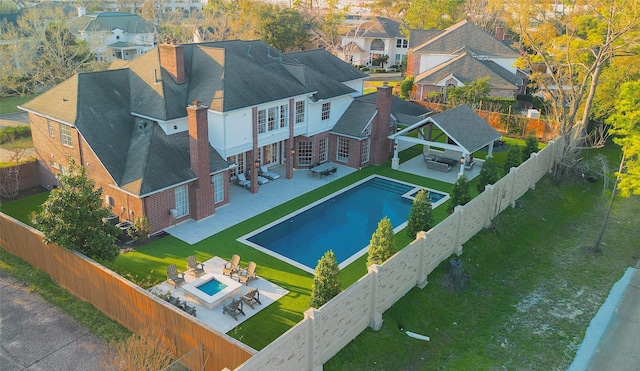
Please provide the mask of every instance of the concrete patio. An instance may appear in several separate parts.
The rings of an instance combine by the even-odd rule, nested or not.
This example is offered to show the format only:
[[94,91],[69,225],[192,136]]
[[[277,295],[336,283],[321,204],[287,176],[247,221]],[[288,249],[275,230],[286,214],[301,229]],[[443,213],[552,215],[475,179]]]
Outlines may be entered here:
[[[160,294],[169,294],[180,299],[187,302],[189,306],[196,306],[196,318],[212,328],[222,333],[227,333],[249,318],[276,301],[289,292],[285,289],[272,283],[260,278],[259,273],[260,267],[258,266],[256,270],[259,279],[250,281],[248,285],[242,285],[239,294],[233,297],[237,299],[251,289],[258,289],[260,294],[259,297],[261,304],[255,304],[253,309],[248,305],[244,304],[243,309],[245,315],[241,314],[237,316],[237,320],[227,314],[223,314],[223,306],[232,300],[230,299],[224,300],[216,304],[214,308],[210,309],[186,294],[182,285],[176,288],[171,284],[165,281],[160,284],[153,287],[150,291]],[[215,257],[204,262],[204,269],[206,273],[213,272],[221,273],[223,266],[226,261],[219,257]],[[197,280],[194,276],[185,273],[185,285]]]

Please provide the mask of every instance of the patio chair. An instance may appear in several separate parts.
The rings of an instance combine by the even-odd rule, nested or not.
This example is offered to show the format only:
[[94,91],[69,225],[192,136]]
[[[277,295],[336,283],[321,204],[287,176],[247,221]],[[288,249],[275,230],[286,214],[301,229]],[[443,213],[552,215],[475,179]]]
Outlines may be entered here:
[[233,254],[231,260],[226,262],[223,266],[223,270],[222,274],[224,275],[228,275],[231,277],[235,274],[240,270],[239,263],[240,263],[240,259],[239,255],[235,254]]
[[280,175],[276,173],[269,170],[266,165],[262,165],[260,168],[261,172],[261,175],[271,180],[276,180],[280,178]]
[[257,276],[255,272],[256,268],[256,263],[252,261],[251,260],[248,264],[247,268],[245,269],[240,270],[237,275],[239,282],[248,285],[249,281],[257,279]]
[[244,173],[238,173],[237,176],[237,184],[246,188],[249,188],[251,184],[249,180],[247,180]]
[[198,277],[204,274],[205,274],[204,265],[203,263],[199,263],[196,261],[196,257],[197,256],[193,255],[187,258],[187,273],[194,275],[196,277]]
[[255,289],[251,289],[245,294],[241,297],[242,300],[253,309],[254,309],[254,304],[261,304],[259,297],[259,291],[256,287]]
[[240,314],[245,315],[244,311],[243,310],[243,301],[239,299],[240,300],[237,300],[233,299],[231,303],[224,306],[223,309],[223,315],[228,313],[230,315],[237,321],[237,315]]
[[180,272],[179,274],[178,272],[175,264],[172,264],[167,267],[167,280],[174,284],[172,285],[176,288],[181,285],[185,283],[184,273]]
[[195,317],[196,315],[196,310],[195,306],[189,306],[186,301],[185,301],[182,308],[185,312]]

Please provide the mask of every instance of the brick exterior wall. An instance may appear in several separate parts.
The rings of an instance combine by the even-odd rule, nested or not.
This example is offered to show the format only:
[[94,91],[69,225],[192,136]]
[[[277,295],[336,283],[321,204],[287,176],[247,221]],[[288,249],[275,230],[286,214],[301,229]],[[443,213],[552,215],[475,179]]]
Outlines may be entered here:
[[171,76],[177,84],[183,84],[186,82],[184,65],[184,49],[182,45],[162,44],[158,48],[159,52],[160,64]]
[[419,72],[419,68],[420,56],[413,53],[409,52],[407,56],[407,66],[406,75],[409,76],[414,76],[418,74]]
[[[252,151],[249,152],[247,158],[246,157],[245,169],[253,169],[252,173],[256,173],[255,162],[258,161],[258,155],[259,151],[258,142],[258,120],[257,116],[258,108],[253,106],[252,111],[252,136],[253,146]],[[253,194],[258,193],[258,183],[257,176],[252,176],[250,182],[251,184],[250,189]]]
[[210,150],[208,135],[208,107],[200,105],[196,100],[193,104],[187,107],[188,117],[190,156],[190,161],[191,167],[196,175],[197,179],[190,188],[190,212],[193,219],[198,220],[202,219],[211,215],[215,212],[214,197],[214,188],[211,182],[209,158]]
[[377,88],[376,103],[378,111],[372,123],[370,150],[370,163],[374,165],[379,165],[388,161],[391,154],[390,149],[390,139],[388,139],[390,129],[391,117],[391,98],[392,88],[386,84]]

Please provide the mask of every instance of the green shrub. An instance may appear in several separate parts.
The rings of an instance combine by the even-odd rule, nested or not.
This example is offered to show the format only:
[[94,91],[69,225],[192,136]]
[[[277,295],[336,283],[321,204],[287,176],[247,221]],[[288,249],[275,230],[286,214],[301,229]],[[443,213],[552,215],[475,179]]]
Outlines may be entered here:
[[406,229],[408,235],[411,239],[415,239],[417,233],[421,231],[427,231],[433,227],[434,223],[434,219],[432,213],[432,204],[431,204],[428,191],[422,188],[418,193],[413,201]]
[[508,174],[512,167],[518,167],[522,162],[522,148],[517,145],[512,145],[509,149],[505,162],[504,167],[505,174]]
[[366,265],[368,267],[373,264],[381,264],[396,253],[395,237],[390,219],[385,217],[378,224],[377,229],[372,236],[368,250],[368,257]]
[[375,73],[385,73],[387,72],[386,69],[382,68],[374,68],[373,71]]
[[340,272],[336,258],[332,250],[328,250],[319,261],[315,269],[315,274],[312,289],[311,300],[310,307],[319,308],[341,292]]
[[31,133],[30,126],[26,125],[18,125],[16,126],[10,126],[0,129],[0,144],[2,144],[13,141],[18,139],[30,137]]
[[401,82],[400,87],[400,98],[405,99],[409,97],[410,93],[412,90],[414,82],[414,77],[412,76],[408,76]]
[[527,138],[525,144],[525,146],[522,152],[522,160],[523,162],[529,159],[531,154],[537,152],[538,150],[538,143],[534,135],[530,134]]
[[500,177],[497,166],[492,156],[488,156],[485,160],[478,177],[477,190],[480,193],[484,191],[486,185],[493,184],[498,181]]
[[450,197],[451,197],[447,206],[447,213],[453,213],[457,205],[464,205],[472,200],[469,191],[469,183],[467,178],[464,174],[460,176],[454,185]]

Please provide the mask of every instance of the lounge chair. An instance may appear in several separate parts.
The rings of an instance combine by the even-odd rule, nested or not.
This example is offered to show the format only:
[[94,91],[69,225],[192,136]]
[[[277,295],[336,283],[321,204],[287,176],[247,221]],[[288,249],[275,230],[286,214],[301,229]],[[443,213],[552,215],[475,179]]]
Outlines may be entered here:
[[177,269],[175,264],[172,264],[167,267],[167,280],[173,283],[174,287],[176,288],[181,285],[185,283],[184,273],[179,273],[178,274]]
[[269,170],[266,165],[262,165],[260,168],[261,172],[261,175],[271,180],[276,180],[280,178],[280,175],[274,172],[269,171]]
[[243,301],[241,300],[237,300],[233,299],[231,303],[224,306],[223,309],[223,315],[227,313],[230,314],[237,322],[237,315],[240,314],[245,315],[244,311],[243,310]]
[[194,275],[196,277],[198,277],[204,274],[205,274],[204,265],[203,263],[199,263],[196,261],[196,257],[197,256],[193,255],[187,258],[187,273]]
[[254,304],[261,304],[259,297],[259,291],[256,287],[255,289],[251,289],[245,294],[241,297],[242,300],[253,309],[254,309]]
[[[269,182],[269,181],[270,180],[265,177],[258,175],[257,178],[258,184],[261,185],[262,185]],[[252,177],[251,172],[249,171],[248,175],[250,179]]]
[[238,173],[237,176],[237,184],[246,188],[249,188],[251,184],[249,180],[247,180],[244,173]]
[[228,275],[231,277],[235,274],[239,272],[240,268],[239,266],[240,260],[240,259],[239,255],[235,254],[233,254],[231,260],[226,262],[223,266],[223,270],[222,274],[224,275]]
[[257,276],[255,272],[256,268],[256,263],[252,261],[250,263],[249,261],[247,268],[245,269],[240,270],[237,274],[238,279],[240,283],[243,283],[247,285],[249,281],[257,279]]

